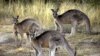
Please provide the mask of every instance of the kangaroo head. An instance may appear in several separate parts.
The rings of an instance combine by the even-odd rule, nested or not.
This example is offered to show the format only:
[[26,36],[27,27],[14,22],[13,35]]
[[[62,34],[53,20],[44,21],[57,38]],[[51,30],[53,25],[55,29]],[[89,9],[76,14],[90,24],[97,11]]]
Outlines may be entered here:
[[53,11],[53,16],[55,19],[58,18],[58,13],[57,15],[58,10],[51,9],[52,13]]
[[18,23],[18,20],[19,16],[15,16],[17,17],[13,17],[13,23],[16,24]]
[[[33,38],[39,34],[40,34],[40,32],[42,29],[40,26],[34,23],[33,23],[30,28],[29,31],[29,33],[31,37],[32,38]],[[32,37],[32,36],[33,36],[34,37]]]

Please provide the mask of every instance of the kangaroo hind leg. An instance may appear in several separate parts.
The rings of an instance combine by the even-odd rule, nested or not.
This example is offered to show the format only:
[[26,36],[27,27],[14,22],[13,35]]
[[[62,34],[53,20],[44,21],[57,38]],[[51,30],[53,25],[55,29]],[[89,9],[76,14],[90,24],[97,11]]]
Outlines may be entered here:
[[75,49],[74,51],[65,39],[63,42],[63,45],[62,45],[68,52],[69,56],[76,56],[76,54]]
[[77,30],[77,28],[78,22],[76,21],[75,20],[72,24],[71,32],[70,35],[75,35],[75,34]]
[[49,47],[50,51],[49,49],[49,56],[55,56],[56,47],[56,43],[55,45],[54,41],[50,42],[52,43],[48,43],[50,44]]

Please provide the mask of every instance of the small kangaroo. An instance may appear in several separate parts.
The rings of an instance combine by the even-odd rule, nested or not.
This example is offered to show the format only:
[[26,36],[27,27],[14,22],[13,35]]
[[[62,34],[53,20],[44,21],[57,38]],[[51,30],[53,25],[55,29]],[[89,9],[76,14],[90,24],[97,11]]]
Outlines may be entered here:
[[58,9],[55,10],[53,9],[50,10],[53,12],[53,17],[54,17],[57,28],[58,31],[60,28],[60,32],[63,32],[62,24],[71,24],[72,26],[71,31],[71,35],[74,35],[75,34],[77,30],[77,26],[83,22],[85,23],[86,27],[86,29],[87,33],[91,33],[90,25],[90,21],[87,15],[84,13],[76,9],[72,9],[67,11],[64,13],[60,15],[57,14],[58,10]]
[[14,33],[17,38],[18,38],[18,32],[20,34],[21,38],[23,38],[23,34],[26,33],[27,37],[29,37],[30,29],[31,31],[35,31],[35,32],[39,30],[40,28],[41,30],[41,28],[38,21],[34,20],[35,19],[28,18],[24,20],[21,22],[18,21],[19,16],[15,17],[13,17],[14,29]]
[[67,51],[68,49],[68,52],[69,56],[76,56],[76,54],[74,53],[76,53],[71,47],[68,43],[66,39],[65,40],[65,35],[59,32],[59,31],[52,30],[49,30],[45,31],[38,36],[37,37],[33,37],[33,36],[31,33],[30,35],[32,47],[34,48],[36,52],[36,56],[43,56],[42,49],[43,48],[49,48],[50,54],[49,52],[49,56],[55,56],[55,54],[56,48],[61,46],[65,48]]

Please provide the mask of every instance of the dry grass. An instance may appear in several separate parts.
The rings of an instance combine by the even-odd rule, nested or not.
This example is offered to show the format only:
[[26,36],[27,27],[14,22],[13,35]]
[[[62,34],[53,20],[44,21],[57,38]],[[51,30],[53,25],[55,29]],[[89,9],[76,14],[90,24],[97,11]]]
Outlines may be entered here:
[[[52,28],[54,26],[52,13],[51,10],[52,8],[56,8],[57,6],[57,4],[49,3],[45,4],[41,1],[36,1],[32,4],[23,5],[22,3],[15,3],[6,5],[0,4],[0,14],[1,12],[0,16],[1,14],[0,18],[1,16],[0,24],[4,24],[6,24],[3,22],[7,21],[6,22],[7,25],[9,22],[8,20],[11,20],[12,16],[14,16],[19,15],[21,19],[22,17],[24,19],[26,17],[31,17],[35,19],[38,19],[41,23],[43,26],[43,27],[49,29],[47,28]],[[93,23],[98,24],[100,23],[99,17],[100,17],[99,14],[100,16],[100,13],[99,8],[95,8],[88,4],[84,4],[86,3],[82,4],[75,3],[69,2],[62,2],[60,6],[59,14],[61,14],[68,10],[72,9],[76,9],[80,10],[86,14],[90,18],[91,22],[91,24],[95,24]],[[5,17],[5,20],[4,19]]]
[[[5,5],[1,3],[0,5],[0,17],[1,19],[0,19],[0,24],[11,24],[12,16],[16,16],[16,15],[19,15],[22,21],[24,18],[26,18],[26,17],[32,17],[32,18],[37,19],[40,21],[44,28],[49,29],[54,27],[54,23],[53,23],[53,16],[52,16],[52,13],[51,10],[52,8],[56,8],[56,4],[53,4],[53,3],[47,3],[47,4],[45,4],[42,2],[41,1],[38,1],[38,2],[37,1],[32,4],[28,4],[26,6],[20,3],[15,3],[15,4],[8,4],[8,5]],[[86,34],[80,34],[80,33],[76,34],[75,36],[72,36],[73,37],[67,38],[67,35],[66,38],[70,44],[71,43],[71,45],[73,46],[73,49],[75,46],[78,47],[77,52],[78,52],[78,56],[93,56],[93,55],[95,56],[96,53],[100,53],[99,49],[100,50],[100,48],[98,48],[99,46],[95,44],[95,45],[91,45],[91,43],[99,43],[100,42],[100,34],[97,35],[86,35]],[[64,13],[66,11],[71,9],[77,9],[80,10],[85,13],[85,14],[88,15],[89,18],[89,17],[92,25],[92,31],[97,32],[97,31],[100,32],[100,19],[99,18],[100,18],[100,11],[99,8],[95,8],[89,5],[89,4],[78,4],[78,3],[72,3],[72,2],[63,2],[61,3],[59,12],[57,13],[61,14]],[[25,48],[20,49],[18,48],[17,50],[16,47],[14,48],[10,46],[5,46],[6,48],[4,48],[4,49],[2,48],[2,46],[0,46],[0,53],[2,51],[3,53],[0,54],[1,55],[1,54],[5,56],[15,56],[16,55],[16,56],[22,56],[23,55],[23,56],[30,56],[29,52],[22,52],[26,50],[28,50],[29,51],[29,49]],[[13,25],[2,25],[0,26],[0,32],[12,32],[13,29]],[[57,53],[59,56],[65,56],[67,55],[66,52],[64,52],[62,49],[60,54],[60,52],[57,52]],[[5,52],[5,49],[7,49],[7,51],[12,51],[11,49],[13,49],[13,51],[18,53],[8,53],[8,54],[6,54],[4,53]],[[8,47],[10,47],[11,49],[7,49]],[[3,50],[1,50],[1,49],[3,49]],[[99,56],[98,54],[97,56]],[[92,54],[94,54],[92,55]],[[84,42],[85,42],[85,43]],[[89,43],[90,42],[90,43]],[[88,43],[89,43],[89,44]],[[100,45],[100,44],[99,45]],[[3,46],[4,47],[4,46]],[[63,53],[62,52],[63,52]],[[4,54],[3,54],[4,53]]]
[[[76,35],[68,38],[67,37],[66,35],[66,39],[73,49],[76,47],[77,49],[76,50],[77,52],[77,56],[91,56],[91,55],[95,56],[99,56],[100,54],[100,35],[89,35],[77,33]],[[15,42],[9,42],[11,43],[7,44],[0,45],[0,55],[9,56],[30,56],[30,54],[34,56],[35,55],[34,48],[30,47],[28,46],[30,45],[24,45],[23,47],[19,47],[15,46],[18,44]],[[61,48],[57,50],[56,55],[57,56],[68,56],[67,50],[66,50],[62,48]],[[49,52],[48,50],[50,49],[44,49],[43,52],[44,56],[48,56]],[[7,33],[4,35],[8,34],[10,33]],[[7,37],[8,36],[4,37],[7,38]]]

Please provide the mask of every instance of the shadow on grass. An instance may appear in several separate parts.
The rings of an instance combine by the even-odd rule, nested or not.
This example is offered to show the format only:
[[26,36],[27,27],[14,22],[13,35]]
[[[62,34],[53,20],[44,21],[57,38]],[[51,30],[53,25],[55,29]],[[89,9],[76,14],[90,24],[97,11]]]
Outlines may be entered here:
[[90,46],[88,45],[92,46],[95,46],[100,47],[100,41],[96,41],[98,42],[81,42],[80,41],[79,46],[86,45]]
[[[77,31],[77,33],[81,33],[89,35],[99,35],[100,33],[100,32],[94,32],[88,33],[80,31]],[[68,30],[69,31],[63,31],[63,33],[70,33],[68,34],[72,33]]]
[[91,32],[90,35],[99,35],[100,33],[100,32]]

